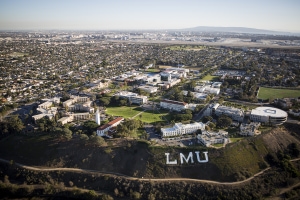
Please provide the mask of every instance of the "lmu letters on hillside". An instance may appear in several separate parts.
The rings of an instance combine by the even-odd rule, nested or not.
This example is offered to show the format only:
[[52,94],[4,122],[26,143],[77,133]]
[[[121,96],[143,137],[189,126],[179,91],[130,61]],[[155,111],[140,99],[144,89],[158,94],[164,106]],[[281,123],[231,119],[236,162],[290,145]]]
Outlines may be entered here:
[[[193,152],[189,152],[188,156],[187,157],[182,153],[179,154],[180,160],[180,164],[183,164],[184,162],[189,163],[189,162],[191,163],[195,163],[194,159],[194,155]],[[203,153],[205,157],[204,161],[203,159],[202,161],[200,157],[200,153],[199,151],[195,151],[196,158],[198,163],[204,163],[208,162],[208,152],[203,152]],[[170,153],[165,153],[166,157],[166,164],[170,165],[174,165],[178,164],[177,159],[170,161]]]

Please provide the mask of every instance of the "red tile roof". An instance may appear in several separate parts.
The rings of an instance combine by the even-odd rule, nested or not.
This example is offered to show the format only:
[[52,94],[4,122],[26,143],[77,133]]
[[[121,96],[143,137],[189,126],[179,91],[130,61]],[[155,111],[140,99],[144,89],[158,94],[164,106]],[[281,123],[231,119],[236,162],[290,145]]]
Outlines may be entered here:
[[113,125],[118,122],[124,119],[125,118],[119,117],[117,117],[117,118],[108,123],[108,124]]
[[124,119],[125,118],[119,117],[117,117],[117,118],[111,121],[110,122],[99,127],[97,130],[103,130],[109,127],[114,125],[116,123]]
[[188,103],[176,101],[164,99],[164,100],[161,101],[164,102],[172,104],[182,105],[186,105]]

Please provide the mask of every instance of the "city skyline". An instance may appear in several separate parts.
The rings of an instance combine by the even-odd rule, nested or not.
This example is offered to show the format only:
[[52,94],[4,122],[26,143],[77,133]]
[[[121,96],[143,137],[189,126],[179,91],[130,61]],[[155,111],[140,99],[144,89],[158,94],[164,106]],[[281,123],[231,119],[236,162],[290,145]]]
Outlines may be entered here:
[[230,0],[225,2],[217,0],[213,1],[190,0],[184,1],[174,0],[156,1],[136,1],[138,0],[124,1],[117,0],[111,1],[100,0],[74,1],[67,0],[61,1],[44,1],[30,0],[26,1],[16,0],[2,0],[0,3],[0,30],[30,30],[34,29],[41,30],[45,29],[78,30],[119,30],[180,29],[201,26],[226,27],[244,27],[277,31],[296,32],[300,33],[300,28],[298,20],[300,17],[300,2],[295,0],[282,1],[278,0],[272,1],[268,0],[262,1],[246,1]]

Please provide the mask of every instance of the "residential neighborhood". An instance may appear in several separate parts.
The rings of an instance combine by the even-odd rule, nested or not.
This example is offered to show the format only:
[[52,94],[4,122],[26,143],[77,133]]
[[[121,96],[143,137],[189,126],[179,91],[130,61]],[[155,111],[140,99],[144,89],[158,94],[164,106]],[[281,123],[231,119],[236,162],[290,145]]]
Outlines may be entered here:
[[300,11],[300,1],[293,0],[277,1],[194,0],[178,1],[157,0],[145,1],[120,1],[88,0],[82,1],[0,0],[0,199],[26,199],[137,200],[170,200],[210,199],[235,200],[266,199],[291,200],[300,198]]
[[[24,125],[24,129],[19,131],[38,131],[45,130],[45,121],[49,120],[57,126],[69,127],[73,132],[82,133],[80,129],[86,122],[94,121],[92,132],[99,136],[107,136],[110,130],[109,138],[121,137],[124,127],[120,128],[123,121],[128,123],[132,120],[140,121],[145,125],[149,124],[144,114],[148,112],[159,116],[159,120],[150,122],[161,139],[172,136],[177,137],[182,134],[186,137],[197,133],[199,142],[206,146],[221,142],[225,144],[229,142],[232,135],[225,134],[217,135],[229,126],[236,127],[236,133],[245,136],[256,136],[260,125],[279,125],[287,121],[289,115],[295,118],[299,117],[299,96],[280,98],[265,98],[259,94],[265,88],[290,88],[297,91],[300,78],[300,52],[296,49],[243,48],[237,47],[215,46],[187,44],[182,45],[165,43],[145,43],[139,42],[144,40],[189,41],[193,38],[210,41],[205,35],[201,36],[188,33],[142,33],[68,32],[1,32],[0,47],[0,68],[1,119],[5,120],[16,113]],[[130,117],[120,114],[108,114],[113,106],[128,108],[127,114],[137,109],[137,114]],[[153,137],[144,129],[139,128],[134,137],[141,137],[155,141],[160,138]],[[187,131],[196,123],[202,123],[204,120],[204,124],[192,131]],[[22,109],[22,105],[33,105],[28,112]],[[99,126],[94,118],[99,113]],[[227,138],[218,139],[221,135]],[[130,136],[130,131],[124,134]],[[100,110],[96,115],[95,110]],[[180,134],[174,130],[180,130]]]

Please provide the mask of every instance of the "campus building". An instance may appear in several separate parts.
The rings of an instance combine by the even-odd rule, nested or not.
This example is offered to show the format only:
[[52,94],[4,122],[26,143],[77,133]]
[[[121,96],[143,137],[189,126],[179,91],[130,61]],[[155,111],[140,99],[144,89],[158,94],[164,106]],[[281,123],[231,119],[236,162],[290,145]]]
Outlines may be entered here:
[[211,86],[196,86],[194,89],[195,92],[204,93],[206,93],[218,95],[220,92],[220,88],[216,88]]
[[198,141],[205,146],[208,147],[214,144],[226,144],[230,142],[230,140],[228,138],[228,132],[220,130],[218,131],[220,132],[211,132],[203,130],[202,133],[203,134],[198,134],[197,137]]
[[101,126],[97,129],[97,135],[100,136],[108,136],[108,134],[107,133],[112,130],[112,128],[116,127],[118,125],[125,120],[123,119],[125,118],[119,117],[117,117],[117,118],[113,120],[108,123]]
[[258,122],[251,122],[250,124],[246,124],[242,123],[240,126],[240,132],[239,134],[243,136],[250,136],[259,135],[261,133],[258,129],[260,125],[260,123]]
[[38,105],[37,112],[39,114],[31,116],[36,124],[37,120],[41,119],[45,117],[49,117],[47,118],[51,119],[57,114],[58,110],[58,108],[57,107],[53,107],[54,103],[58,104],[60,102],[60,98],[56,97],[55,97],[51,99],[44,99],[41,101],[46,101]]
[[115,94],[115,96],[119,96],[120,98],[124,98],[128,99],[128,101],[132,102],[130,103],[141,105],[147,103],[148,99],[148,97],[146,96],[142,96],[135,93],[125,91],[121,91],[121,92]]
[[182,102],[170,100],[165,99],[160,102],[160,107],[165,109],[177,111],[181,111],[186,109],[188,108],[188,104],[184,102]]
[[37,108],[48,109],[53,105],[53,102],[49,101],[47,101],[43,103],[37,106],[39,107]]
[[256,122],[260,122],[267,125],[271,125],[273,126],[280,125],[287,121],[287,116],[288,116],[287,112],[284,111],[280,109],[271,107],[258,107],[256,108],[251,110],[250,119],[251,121]]
[[194,133],[198,130],[205,130],[205,125],[201,122],[194,122],[196,123],[189,124],[175,123],[175,125],[173,127],[169,128],[161,128],[162,137],[168,137],[177,136]]
[[220,104],[218,103],[214,104],[209,104],[205,110],[203,114],[203,116],[210,116],[214,115],[216,110]]
[[233,107],[221,106],[222,105],[218,106],[215,110],[215,115],[218,116],[225,115],[229,117],[233,120],[235,121],[242,122],[244,118],[244,114],[243,110],[236,108]]
[[53,107],[46,109],[44,109],[39,107],[38,106],[37,111],[40,114],[34,115],[32,117],[33,119],[36,124],[37,120],[41,119],[45,117],[49,117],[47,118],[51,119],[56,115],[58,111],[57,112],[58,108],[57,107]]
[[232,107],[222,106],[220,104],[216,103],[217,104],[210,104],[207,108],[204,113],[205,116],[210,116],[214,115],[218,116],[225,115],[229,117],[233,120],[235,121],[242,122],[244,118],[244,111],[240,109]]
[[94,108],[92,106],[92,101],[88,101],[81,103],[81,102],[71,105],[68,107],[68,111],[73,112],[81,111],[84,112],[94,113]]
[[158,91],[158,87],[155,87],[147,85],[141,85],[143,86],[139,86],[138,88],[148,93],[156,93]]
[[88,112],[84,112],[86,113],[66,113],[68,114],[64,117],[60,118],[57,122],[61,124],[62,125],[75,121],[85,120],[90,119],[90,113]]
[[73,104],[76,103],[81,102],[79,103],[83,103],[89,101],[90,101],[89,97],[85,97],[75,96],[72,95],[68,101],[67,99],[64,103],[63,101],[63,107],[68,107]]

